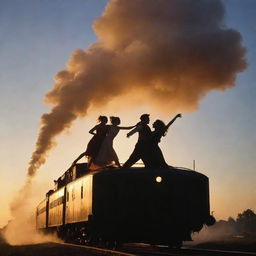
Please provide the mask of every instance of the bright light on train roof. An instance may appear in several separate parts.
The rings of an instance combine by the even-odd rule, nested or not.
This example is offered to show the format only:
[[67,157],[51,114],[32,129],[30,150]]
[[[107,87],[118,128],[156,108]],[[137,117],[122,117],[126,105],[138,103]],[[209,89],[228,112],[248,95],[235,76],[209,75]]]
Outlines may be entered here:
[[160,176],[156,177],[155,181],[156,179],[156,183],[157,181],[158,183],[162,182],[162,178],[163,177]]

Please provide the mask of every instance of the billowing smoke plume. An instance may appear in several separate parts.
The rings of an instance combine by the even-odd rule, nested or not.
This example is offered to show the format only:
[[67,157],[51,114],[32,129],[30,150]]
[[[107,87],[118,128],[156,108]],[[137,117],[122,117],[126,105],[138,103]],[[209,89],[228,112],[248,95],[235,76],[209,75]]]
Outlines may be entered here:
[[119,99],[123,95],[131,93],[131,97],[139,97],[143,103],[154,104],[173,111],[192,111],[196,109],[201,98],[213,90],[226,90],[234,85],[237,73],[242,71],[246,68],[245,56],[245,50],[241,44],[241,35],[236,30],[225,27],[223,20],[225,12],[221,0],[110,0],[102,16],[95,21],[93,27],[99,39],[86,50],[75,50],[67,64],[67,69],[56,74],[54,87],[46,96],[45,101],[53,105],[51,112],[43,115],[41,119],[42,125],[28,172],[32,177],[38,168],[45,162],[46,154],[54,145],[55,136],[70,126],[77,117],[86,115],[88,108],[96,106],[103,106],[113,99]]

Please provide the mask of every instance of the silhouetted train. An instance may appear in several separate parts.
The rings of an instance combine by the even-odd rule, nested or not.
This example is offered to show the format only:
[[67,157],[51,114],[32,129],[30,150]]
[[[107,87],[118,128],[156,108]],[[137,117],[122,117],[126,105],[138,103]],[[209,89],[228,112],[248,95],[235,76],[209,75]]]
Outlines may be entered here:
[[127,169],[108,168],[100,171],[90,172],[86,169],[86,164],[78,164],[64,173],[55,183],[55,189],[48,192],[45,199],[37,206],[36,221],[37,229],[50,231],[56,230],[59,236],[67,240],[72,240],[76,239],[87,244],[96,243],[100,241],[116,242],[120,243],[137,242],[175,246],[181,246],[182,242],[191,239],[191,232],[200,231],[204,224],[211,225],[216,221],[210,214],[209,199],[209,187],[208,178],[204,175],[195,171],[180,168],[160,169],[149,169],[138,167]]

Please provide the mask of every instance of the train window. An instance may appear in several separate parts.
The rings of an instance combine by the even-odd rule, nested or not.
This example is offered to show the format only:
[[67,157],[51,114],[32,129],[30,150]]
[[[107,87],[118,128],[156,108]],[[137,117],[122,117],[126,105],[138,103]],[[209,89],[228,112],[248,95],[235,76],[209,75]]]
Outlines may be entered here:
[[83,197],[83,186],[81,186],[81,200]]

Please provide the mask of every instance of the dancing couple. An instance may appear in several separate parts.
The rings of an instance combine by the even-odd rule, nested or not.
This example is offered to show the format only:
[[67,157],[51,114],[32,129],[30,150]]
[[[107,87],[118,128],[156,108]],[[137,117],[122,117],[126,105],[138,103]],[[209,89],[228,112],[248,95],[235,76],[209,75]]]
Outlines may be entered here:
[[124,127],[119,126],[121,122],[119,117],[110,116],[110,120],[111,124],[107,126],[108,118],[105,116],[99,116],[98,120],[99,124],[92,128],[89,133],[93,135],[92,139],[88,143],[86,151],[79,156],[73,163],[74,166],[79,159],[87,155],[88,159],[88,169],[95,169],[113,164],[114,163],[121,168],[121,166],[117,155],[113,147],[113,141],[115,137],[116,137],[120,130],[128,130],[133,128],[136,126]]
[[166,126],[162,120],[156,120],[153,124],[153,132],[148,125],[150,121],[149,114],[143,114],[140,118],[141,121],[136,125],[136,128],[129,132],[127,135],[128,138],[135,133],[138,132],[138,140],[132,153],[129,158],[124,164],[122,168],[129,168],[139,160],[142,160],[146,168],[167,168],[169,167],[165,160],[161,150],[158,144],[163,136],[165,136],[169,128],[173,123],[176,119],[181,117],[181,114],[176,115]]
[[140,122],[134,126],[124,127],[120,127],[120,118],[116,117],[110,117],[111,125],[107,125],[108,120],[106,116],[100,116],[98,119],[100,123],[93,128],[88,132],[94,135],[88,144],[86,151],[79,156],[73,163],[73,165],[84,156],[88,156],[88,169],[96,169],[115,163],[120,169],[121,167],[118,157],[113,147],[113,140],[121,129],[128,130],[134,128],[127,135],[128,138],[138,132],[138,140],[132,153],[129,158],[124,164],[122,168],[129,168],[139,160],[142,160],[146,168],[168,168],[168,164],[165,162],[164,157],[160,148],[158,145],[162,137],[166,135],[168,129],[177,118],[181,117],[181,114],[176,115],[166,126],[162,120],[156,120],[153,124],[153,132],[148,125],[150,121],[149,114],[143,114],[140,118]]

